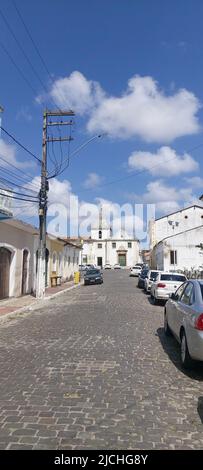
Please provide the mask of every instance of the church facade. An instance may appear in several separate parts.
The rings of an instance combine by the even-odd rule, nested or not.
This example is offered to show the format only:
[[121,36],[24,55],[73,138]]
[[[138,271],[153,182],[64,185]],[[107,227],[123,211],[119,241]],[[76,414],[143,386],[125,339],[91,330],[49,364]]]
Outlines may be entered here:
[[81,264],[93,264],[102,267],[106,264],[113,266],[117,264],[124,268],[131,267],[140,261],[140,246],[139,241],[135,238],[129,237],[127,233],[123,231],[121,231],[114,236],[112,235],[112,231],[105,221],[100,222],[98,226],[91,229],[91,235],[89,238],[85,237],[81,237],[82,241]]

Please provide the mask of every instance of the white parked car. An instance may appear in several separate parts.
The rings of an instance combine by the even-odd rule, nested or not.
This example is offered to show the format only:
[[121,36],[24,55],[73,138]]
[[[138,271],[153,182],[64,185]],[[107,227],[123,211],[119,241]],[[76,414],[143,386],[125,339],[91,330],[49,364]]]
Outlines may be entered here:
[[121,269],[121,266],[119,264],[115,264],[113,268],[113,269],[118,270],[116,269]]
[[151,298],[153,303],[155,304],[160,300],[168,300],[171,294],[175,292],[180,285],[184,283],[187,279],[183,274],[160,271],[157,276],[155,281],[152,283],[151,288]]
[[158,275],[158,273],[161,271],[153,269],[149,271],[147,276],[144,280],[144,289],[146,293],[150,292],[152,284],[156,279]]
[[138,277],[141,272],[142,268],[142,265],[140,264],[136,264],[138,265],[133,266],[130,271],[130,276],[133,277]]
[[107,269],[111,269],[111,265],[108,263],[107,262],[104,266],[105,271]]

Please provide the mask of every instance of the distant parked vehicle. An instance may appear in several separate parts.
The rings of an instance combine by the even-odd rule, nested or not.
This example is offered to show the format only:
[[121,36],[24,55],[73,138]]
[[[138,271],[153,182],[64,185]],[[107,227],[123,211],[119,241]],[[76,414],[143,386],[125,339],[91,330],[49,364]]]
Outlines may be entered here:
[[177,288],[187,280],[185,276],[181,274],[177,273],[172,273],[160,271],[157,276],[155,281],[152,283],[151,288],[151,298],[153,303],[155,304],[160,300],[168,300],[169,296],[177,290]]
[[129,276],[130,274],[130,277],[138,277],[141,272],[142,268],[143,267],[139,264],[137,264],[131,268],[130,272]]
[[113,270],[121,269],[121,266],[119,264],[115,264],[113,268],[115,269]]
[[144,288],[144,283],[149,271],[148,269],[143,269],[140,274],[138,280],[138,284],[136,285],[140,288]]
[[181,363],[184,368],[191,368],[193,360],[203,361],[203,285],[203,281],[198,279],[193,279],[183,283],[170,297],[165,306],[164,319],[164,331],[167,336],[172,333],[181,345]]
[[101,271],[97,269],[88,269],[85,274],[84,277],[84,283],[85,285],[92,284],[99,284],[103,283],[103,277]]
[[108,263],[104,265],[104,267],[105,271],[107,269],[111,269],[112,268],[110,264]]
[[155,281],[157,276],[160,271],[156,270],[149,270],[147,276],[144,280],[144,289],[146,293],[150,292],[152,283]]
[[79,265],[79,270],[80,272],[84,272],[88,269],[87,265]]

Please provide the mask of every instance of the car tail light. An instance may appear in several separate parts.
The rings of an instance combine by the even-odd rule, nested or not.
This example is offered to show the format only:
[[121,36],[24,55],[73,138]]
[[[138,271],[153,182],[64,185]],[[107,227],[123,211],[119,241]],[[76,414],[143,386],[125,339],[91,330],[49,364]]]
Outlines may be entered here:
[[195,321],[195,328],[202,331],[203,329],[203,312]]
[[158,283],[157,286],[159,288],[164,288],[167,286],[163,283]]

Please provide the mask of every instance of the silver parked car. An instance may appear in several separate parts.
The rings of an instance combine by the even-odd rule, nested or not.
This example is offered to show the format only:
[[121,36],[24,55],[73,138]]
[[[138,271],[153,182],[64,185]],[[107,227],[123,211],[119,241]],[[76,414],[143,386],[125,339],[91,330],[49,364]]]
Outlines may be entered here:
[[203,361],[203,280],[190,280],[185,282],[173,293],[171,295],[165,306],[164,319],[164,330],[166,335],[170,335],[172,333],[181,345],[181,362],[183,367],[190,368],[192,365],[193,360]]

